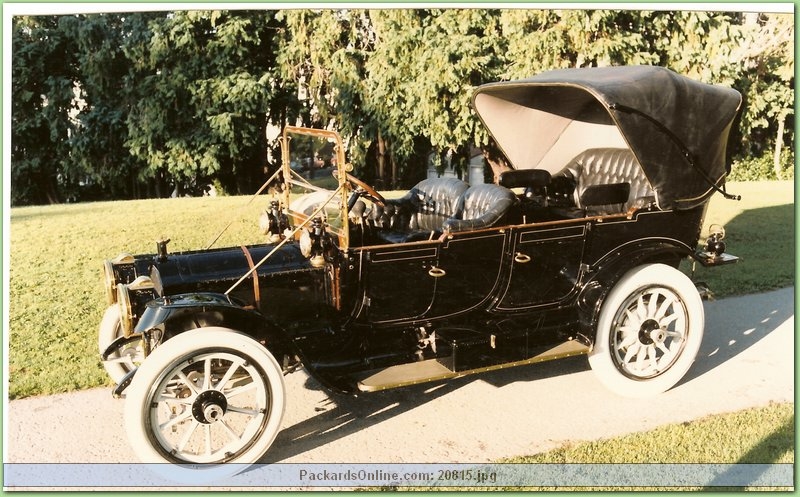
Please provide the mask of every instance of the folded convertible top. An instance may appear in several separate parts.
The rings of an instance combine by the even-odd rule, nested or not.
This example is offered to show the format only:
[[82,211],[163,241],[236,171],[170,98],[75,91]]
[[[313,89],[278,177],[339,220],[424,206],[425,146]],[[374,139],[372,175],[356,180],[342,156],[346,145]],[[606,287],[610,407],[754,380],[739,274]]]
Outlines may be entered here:
[[544,169],[556,175],[570,160],[589,148],[628,148],[633,152],[655,192],[657,205],[663,209],[687,209],[701,205],[722,185],[729,168],[726,163],[726,149],[730,128],[742,101],[740,93],[730,88],[702,83],[677,74],[665,68],[650,66],[627,66],[554,70],[528,79],[487,84],[477,88],[473,96],[473,106],[490,133],[515,169]]

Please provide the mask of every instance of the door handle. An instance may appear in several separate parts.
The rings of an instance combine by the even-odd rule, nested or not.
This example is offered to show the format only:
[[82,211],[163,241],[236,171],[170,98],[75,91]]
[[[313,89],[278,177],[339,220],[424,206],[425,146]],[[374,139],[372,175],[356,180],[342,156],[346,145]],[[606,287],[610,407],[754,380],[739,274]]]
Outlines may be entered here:
[[438,267],[433,266],[435,267],[431,267],[428,273],[431,277],[438,278],[442,277],[446,275],[446,271]]
[[521,264],[527,263],[531,261],[531,257],[527,255],[520,252],[517,252],[514,257],[514,261]]

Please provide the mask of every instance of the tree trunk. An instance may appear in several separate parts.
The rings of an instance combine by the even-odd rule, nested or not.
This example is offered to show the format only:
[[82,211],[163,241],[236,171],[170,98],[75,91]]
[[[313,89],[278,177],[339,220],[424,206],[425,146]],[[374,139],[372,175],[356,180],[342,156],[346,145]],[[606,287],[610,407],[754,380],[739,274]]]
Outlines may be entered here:
[[389,186],[392,190],[396,189],[398,185],[398,166],[396,161],[393,156],[390,156],[391,170],[391,183]]
[[775,141],[773,169],[778,180],[782,179],[781,162],[781,153],[783,140],[785,117],[782,112],[779,116],[778,128]]
[[385,158],[386,150],[386,144],[379,129],[378,129],[377,140],[378,149],[377,156],[378,171],[377,177],[375,182],[375,186],[379,188],[383,188],[385,183],[386,157]]
[[42,197],[48,204],[53,205],[61,203],[59,198],[56,180],[54,179],[55,173],[51,176],[45,173],[35,174],[35,181],[40,185]]

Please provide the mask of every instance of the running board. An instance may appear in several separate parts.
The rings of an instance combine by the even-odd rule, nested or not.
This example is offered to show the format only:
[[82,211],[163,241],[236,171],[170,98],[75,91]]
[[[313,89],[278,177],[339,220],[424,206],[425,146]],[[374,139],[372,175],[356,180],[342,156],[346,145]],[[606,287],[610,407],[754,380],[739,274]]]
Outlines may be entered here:
[[462,371],[455,372],[441,363],[441,359],[432,359],[411,363],[403,364],[369,372],[367,377],[357,383],[358,390],[364,392],[371,392],[417,384],[431,381],[451,379],[473,374],[575,356],[589,353],[591,348],[577,340],[570,340],[528,359],[493,365]]

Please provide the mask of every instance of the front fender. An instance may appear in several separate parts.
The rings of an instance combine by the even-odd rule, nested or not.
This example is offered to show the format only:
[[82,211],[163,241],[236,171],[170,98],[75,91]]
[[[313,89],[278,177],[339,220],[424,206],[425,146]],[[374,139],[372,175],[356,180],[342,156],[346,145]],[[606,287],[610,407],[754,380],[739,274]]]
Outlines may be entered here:
[[284,354],[289,343],[286,333],[254,308],[237,304],[226,295],[215,293],[192,293],[159,298],[149,302],[136,326],[135,332],[144,335],[153,346],[157,345],[183,332],[204,327],[225,327],[244,333],[268,347],[273,354]]
[[[104,360],[125,343],[141,339],[145,358],[156,347],[165,341],[186,331],[207,327],[223,327],[244,333],[259,342],[279,360],[288,354],[294,355],[293,347],[284,330],[274,324],[253,308],[237,304],[226,295],[214,293],[192,293],[159,298],[148,302],[135,328],[135,333],[128,337],[121,337],[114,341],[102,354]],[[115,398],[120,397],[131,382],[138,368],[129,371],[114,389],[112,393]]]

